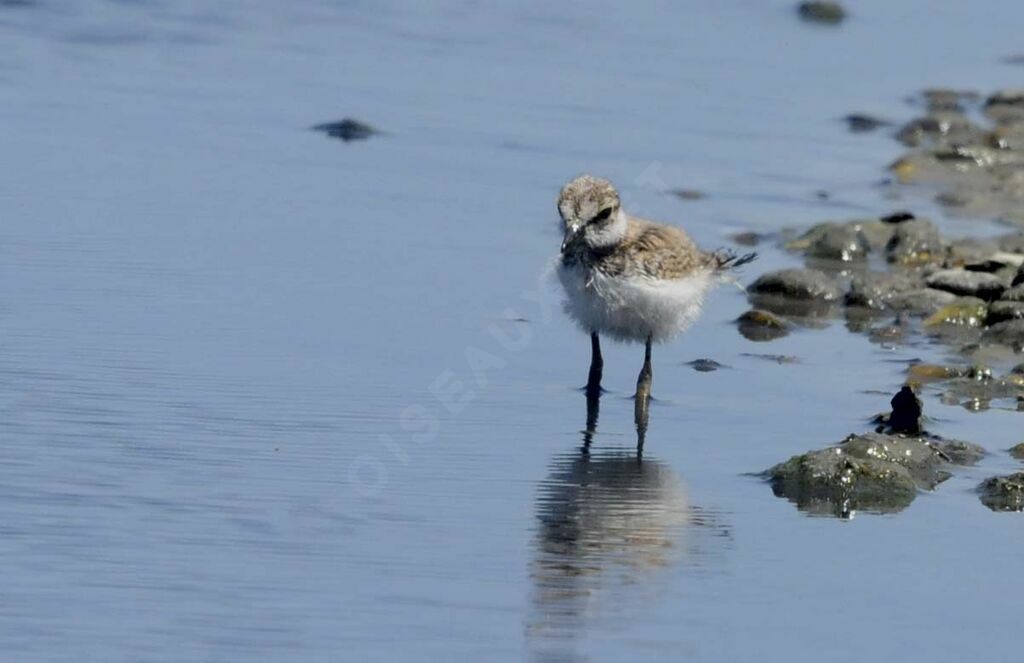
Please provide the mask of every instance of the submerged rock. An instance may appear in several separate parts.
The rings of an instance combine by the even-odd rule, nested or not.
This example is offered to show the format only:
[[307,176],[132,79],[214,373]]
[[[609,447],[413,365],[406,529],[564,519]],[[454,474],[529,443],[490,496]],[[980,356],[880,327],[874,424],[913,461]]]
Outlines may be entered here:
[[1024,441],[1012,447],[1008,450],[1009,454],[1014,458],[1020,460],[1024,460]]
[[789,324],[771,312],[758,309],[752,309],[743,314],[736,320],[740,333],[749,340],[757,342],[771,341],[786,336],[789,332]]
[[985,330],[982,336],[982,342],[999,344],[1010,347],[1019,352],[1024,348],[1024,320],[1018,319],[1014,319],[995,324]]
[[802,300],[815,300],[823,302],[831,302],[836,301],[840,298],[842,293],[837,283],[829,276],[823,272],[812,269],[784,269],[765,274],[756,280],[748,289],[752,294],[775,295],[787,298]]
[[701,372],[712,372],[720,369],[724,367],[724,365],[714,360],[707,358],[701,358],[688,362],[687,364],[696,371]]
[[991,95],[984,104],[984,113],[992,120],[1000,124],[1009,124],[1024,121],[1024,88],[1001,90]]
[[998,476],[987,479],[978,486],[979,498],[984,505],[994,511],[1003,511],[1018,512],[1024,510],[1024,471],[1006,476]]
[[934,328],[945,325],[949,325],[969,327],[980,327],[986,323],[989,307],[984,300],[974,297],[961,297],[942,307],[927,317],[923,323],[926,328]]
[[845,303],[849,306],[859,306],[877,310],[885,310],[895,295],[919,288],[922,283],[916,278],[908,274],[896,272],[885,273],[881,272],[868,272],[856,275],[852,279],[850,288],[845,297]]
[[987,301],[995,301],[1007,289],[1004,281],[996,275],[984,272],[961,269],[949,269],[936,272],[926,279],[926,284],[931,288],[950,292],[957,295],[972,296]]
[[937,227],[931,222],[925,219],[915,218],[896,225],[893,235],[886,247],[887,257],[890,262],[902,264],[921,264],[938,261],[943,256],[945,247]]
[[842,22],[846,16],[845,9],[837,2],[826,0],[810,0],[812,1],[801,2],[797,9],[799,16],[806,21],[823,24],[836,25]]
[[312,127],[312,130],[322,132],[331,137],[338,138],[345,142],[360,140],[364,140],[381,132],[375,128],[360,121],[349,118],[345,118],[340,121],[320,124]]
[[844,120],[847,124],[850,131],[854,133],[863,133],[872,131],[885,126],[889,126],[891,122],[868,114],[858,113],[853,113],[846,116]]
[[944,307],[955,302],[958,298],[951,293],[929,288],[921,288],[897,293],[888,300],[887,304],[890,309],[912,315],[923,316],[930,316]]
[[1004,301],[1000,300],[991,303],[988,308],[987,315],[987,324],[995,324],[1009,320],[1024,319],[1024,301]]

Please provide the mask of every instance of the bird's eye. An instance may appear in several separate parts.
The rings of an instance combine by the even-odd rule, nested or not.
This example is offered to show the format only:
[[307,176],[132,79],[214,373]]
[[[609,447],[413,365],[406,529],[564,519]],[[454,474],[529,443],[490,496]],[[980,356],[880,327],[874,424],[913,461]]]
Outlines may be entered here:
[[600,211],[592,220],[594,222],[599,222],[608,219],[612,211],[611,206]]

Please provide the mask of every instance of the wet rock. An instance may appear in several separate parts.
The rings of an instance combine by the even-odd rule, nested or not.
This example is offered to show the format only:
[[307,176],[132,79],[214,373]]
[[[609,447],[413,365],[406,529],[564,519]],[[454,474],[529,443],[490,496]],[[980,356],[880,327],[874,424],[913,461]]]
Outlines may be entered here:
[[757,309],[753,309],[744,313],[736,320],[740,333],[749,340],[757,342],[771,341],[786,336],[789,332],[789,324],[771,312]]
[[955,112],[943,112],[939,111],[913,120],[902,126],[896,134],[896,138],[905,145],[912,147],[928,144],[941,146],[974,141],[983,134],[983,130],[969,121],[965,116]]
[[984,505],[994,511],[1018,512],[1024,510],[1024,471],[1010,475],[993,477],[987,479],[978,486],[979,498]]
[[768,235],[763,234],[752,231],[745,231],[743,232],[735,233],[728,236],[730,240],[739,245],[744,246],[755,246],[759,244],[763,241],[768,238]]
[[998,241],[976,238],[963,238],[949,243],[948,250],[949,257],[954,264],[964,264],[966,269],[968,265],[974,265],[988,262],[999,250]]
[[929,288],[920,288],[894,294],[886,303],[891,310],[918,316],[929,316],[933,314],[944,306],[954,303],[958,298],[951,293]]
[[1000,298],[1000,301],[1020,302],[1024,302],[1024,284],[1018,284],[1003,292]]
[[868,272],[856,275],[852,279],[850,289],[845,296],[844,301],[849,306],[859,306],[877,310],[883,310],[887,308],[888,304],[896,294],[920,288],[921,282],[916,278],[906,273],[894,272],[887,273],[877,272]]
[[1020,301],[997,301],[991,303],[988,308],[987,317],[987,323],[991,325],[1009,320],[1024,319],[1024,302]]
[[892,432],[919,435],[922,431],[922,404],[909,386],[904,386],[891,400],[892,411],[888,420],[888,425]]
[[926,278],[926,284],[931,288],[950,292],[957,295],[977,297],[986,301],[996,301],[1006,289],[1006,285],[1003,280],[992,274],[970,271],[962,269],[950,269],[938,271]]
[[322,132],[331,137],[338,138],[345,142],[349,142],[359,140],[364,140],[381,132],[375,128],[360,121],[349,118],[345,118],[340,121],[320,124],[312,127],[312,130]]
[[922,91],[921,95],[927,108],[931,111],[963,111],[968,103],[974,102],[979,99],[978,92],[945,88],[930,88]]
[[1024,89],[1005,89],[992,94],[986,101],[984,105],[984,114],[997,123],[1006,124],[1021,122],[1024,118]]
[[920,382],[943,381],[963,376],[967,374],[967,370],[961,367],[948,366],[933,364],[927,364],[922,363],[911,365],[908,369],[908,379]]
[[1009,454],[1014,458],[1020,460],[1024,460],[1024,442],[1016,444],[1008,450]]
[[886,247],[887,258],[891,262],[902,264],[922,264],[939,260],[944,254],[944,243],[936,226],[931,222],[925,219],[912,219],[896,225],[893,235]]
[[833,225],[824,232],[811,244],[806,253],[809,257],[847,262],[866,260],[869,247],[860,232],[854,227],[846,225]]
[[822,24],[837,25],[845,19],[846,15],[844,8],[837,2],[826,0],[812,0],[799,3],[797,10],[800,17],[806,21]]
[[889,126],[891,122],[868,114],[858,113],[853,113],[845,117],[844,120],[852,133],[861,133],[870,132],[885,126]]
[[934,328],[945,325],[950,325],[968,327],[980,327],[986,323],[989,307],[984,300],[973,297],[960,297],[953,302],[944,306],[927,317],[923,323],[926,328]]
[[841,296],[841,291],[837,283],[829,276],[823,272],[812,269],[784,269],[765,274],[756,280],[748,289],[752,294],[773,295],[800,300],[815,300],[825,302],[837,301]]
[[688,201],[699,200],[705,197],[701,191],[693,189],[678,188],[672,190],[671,193],[679,199]]
[[1014,319],[995,324],[986,329],[982,336],[982,342],[1004,345],[1012,348],[1018,352],[1024,349],[1024,320]]
[[775,495],[789,499],[801,510],[817,514],[847,517],[857,510],[879,513],[897,512],[907,507],[916,498],[917,486],[909,471],[902,465],[870,457],[861,458],[848,454],[838,446],[796,456],[769,469],[766,474]]
[[714,360],[707,358],[701,358],[686,363],[696,371],[701,372],[712,372],[724,368],[724,365]]

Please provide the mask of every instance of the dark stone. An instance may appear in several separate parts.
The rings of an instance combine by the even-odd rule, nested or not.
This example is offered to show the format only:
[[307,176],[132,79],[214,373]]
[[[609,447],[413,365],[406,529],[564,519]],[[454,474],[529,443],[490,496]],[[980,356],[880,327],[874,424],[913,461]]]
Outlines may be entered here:
[[896,224],[916,219],[914,214],[907,211],[897,211],[885,216],[880,219],[883,223],[892,224]]
[[854,226],[842,224],[831,224],[811,243],[805,254],[811,257],[829,260],[836,260],[845,262],[866,260],[869,246],[863,236]]
[[704,198],[704,194],[700,190],[690,189],[678,188],[672,190],[671,193],[678,198],[689,201],[698,200]]
[[786,336],[789,332],[789,325],[783,320],[771,312],[757,309],[752,309],[743,314],[736,320],[740,333],[749,340],[757,342],[771,341]]
[[892,432],[916,435],[922,433],[922,404],[909,386],[903,386],[899,392],[891,399],[892,412],[889,418],[888,423]]
[[797,10],[800,17],[807,21],[821,24],[836,25],[840,23],[845,19],[846,15],[844,8],[837,2],[826,0],[812,0],[800,3]]
[[933,223],[925,219],[912,219],[898,224],[892,237],[886,246],[886,250],[889,261],[904,264],[918,264],[937,261],[944,253],[944,244],[937,228]]
[[784,269],[764,274],[747,289],[752,293],[756,294],[777,295],[788,298],[803,300],[815,300],[825,302],[830,302],[838,300],[842,294],[838,285],[833,279],[823,272],[811,269]]
[[892,123],[888,121],[868,114],[854,113],[845,117],[844,120],[847,124],[850,131],[854,133],[861,133],[873,131],[881,127],[888,126]]
[[956,301],[957,297],[951,293],[927,288],[920,288],[897,293],[890,297],[887,303],[888,307],[894,311],[907,313],[911,315],[926,316],[932,315],[944,307]]
[[982,336],[982,341],[986,343],[1004,345],[1013,348],[1016,352],[1024,348],[1024,320],[1018,319],[1013,319],[995,324],[986,329]]
[[998,476],[987,479],[978,486],[979,498],[984,505],[993,511],[1019,512],[1024,510],[1024,471],[1006,476]]
[[987,99],[984,105],[985,114],[998,123],[1003,124],[1015,123],[1024,120],[1024,89],[1008,89],[996,92]]
[[382,132],[369,125],[353,119],[347,118],[340,121],[320,124],[312,127],[312,130],[322,132],[331,137],[338,138],[345,142],[359,140],[363,140]]
[[1008,450],[1009,454],[1014,458],[1020,460],[1024,460],[1024,441],[1012,447]]
[[992,325],[1009,320],[1024,319],[1024,302],[1018,301],[997,301],[991,303],[988,308],[988,312],[986,321],[988,325]]
[[926,284],[931,288],[945,291],[964,296],[974,296],[986,301],[996,301],[1006,289],[1006,284],[1002,279],[992,274],[981,272],[975,272],[962,269],[950,269],[936,272],[926,278]]
[[868,272],[856,275],[852,279],[850,289],[845,296],[844,301],[849,306],[859,306],[879,310],[887,309],[887,303],[898,293],[920,288],[921,284],[919,280],[907,274],[895,272],[886,273],[874,272]]
[[1024,282],[1013,286],[1002,293],[1000,300],[1001,301],[1024,302]]
[[724,365],[714,360],[707,358],[701,358],[686,363],[696,371],[701,372],[712,372],[724,368]]

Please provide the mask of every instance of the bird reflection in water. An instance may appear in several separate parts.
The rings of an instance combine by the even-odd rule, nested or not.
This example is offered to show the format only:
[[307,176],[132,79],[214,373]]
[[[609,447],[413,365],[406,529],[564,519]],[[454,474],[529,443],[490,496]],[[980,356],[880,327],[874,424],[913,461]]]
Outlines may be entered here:
[[663,578],[674,565],[703,566],[718,558],[731,539],[731,533],[717,515],[691,506],[685,486],[669,465],[642,455],[646,421],[637,418],[637,449],[593,450],[599,414],[599,394],[588,393],[586,426],[580,448],[554,457],[547,479],[541,484],[536,504],[537,528],[531,572],[533,585],[533,612],[527,631],[542,659],[572,660],[571,652],[549,649],[569,647],[593,619],[638,601],[641,605],[667,585]]

